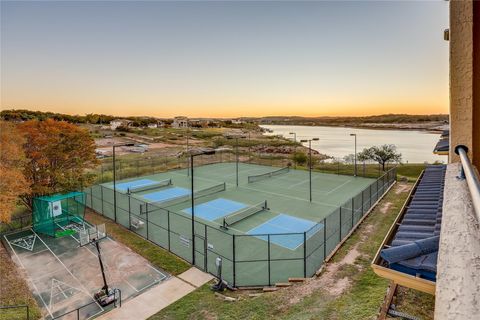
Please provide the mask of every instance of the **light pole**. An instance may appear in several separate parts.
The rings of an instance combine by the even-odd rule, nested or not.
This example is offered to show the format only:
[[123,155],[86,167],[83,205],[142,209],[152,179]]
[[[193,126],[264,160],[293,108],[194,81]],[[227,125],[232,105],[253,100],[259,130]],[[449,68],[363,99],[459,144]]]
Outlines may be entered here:
[[[297,137],[295,132],[290,132],[289,134],[294,136],[294,143],[295,141],[294,150],[294,156],[295,158],[296,150],[296,140],[297,142],[296,137]],[[296,162],[294,158],[294,167],[296,170]]]
[[194,187],[194,158],[195,156],[204,155],[211,155],[216,153],[216,151],[214,150],[209,150],[205,151],[193,154],[193,152],[190,156],[191,178],[191,212],[192,216],[191,220],[192,236],[192,265],[195,265],[195,234],[194,230],[195,222],[195,211],[194,206],[195,208]]
[[115,149],[116,147],[129,146],[134,146],[134,143],[126,143],[122,144],[119,144],[113,145],[113,154],[112,152],[113,158],[113,188],[114,200],[113,198],[114,204],[113,202],[114,208],[114,221],[117,221],[117,216],[116,211],[117,213],[116,207],[117,209],[116,202],[116,164]]
[[355,140],[354,146],[355,144],[354,151],[355,151],[354,156],[354,175],[356,178],[357,174],[357,134],[353,133],[351,133],[350,136],[354,136],[354,142]]
[[[187,118],[186,123],[186,153],[188,156],[189,150],[189,122]],[[190,168],[187,168],[187,175],[190,175]]]
[[227,139],[235,139],[235,144],[236,162],[236,185],[238,188],[239,180],[239,162],[238,145],[238,141],[239,137],[241,139],[245,138],[245,136],[240,136],[236,135],[238,136],[227,136]]
[[317,141],[320,139],[318,138],[312,138],[310,139],[300,140],[300,142],[308,142],[309,144],[309,201],[312,202],[312,153],[311,142],[313,141]]

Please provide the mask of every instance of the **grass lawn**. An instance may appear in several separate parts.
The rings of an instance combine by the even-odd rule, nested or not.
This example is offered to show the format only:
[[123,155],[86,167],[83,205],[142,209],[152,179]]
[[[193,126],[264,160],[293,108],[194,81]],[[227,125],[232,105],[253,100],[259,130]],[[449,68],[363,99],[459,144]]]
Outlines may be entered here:
[[[0,283],[0,306],[25,305],[29,305],[30,319],[39,319],[41,316],[41,312],[22,274],[21,275],[16,266],[3,246],[0,243],[0,268],[1,272]],[[0,319],[26,319],[26,310],[22,308],[20,309],[0,309]]]
[[[346,242],[329,263],[320,277],[309,280],[304,284],[251,298],[244,291],[228,292],[224,294],[237,298],[237,302],[225,302],[217,298],[206,285],[188,295],[151,317],[150,320],[165,319],[237,319],[241,318],[256,319],[375,319],[386,292],[388,281],[375,275],[370,266],[374,255],[389,228],[402,206],[412,185],[411,183],[398,183],[387,195],[366,219],[359,228]],[[407,312],[424,319],[433,319],[434,297],[408,289],[401,288],[396,302],[397,310]]]
[[108,235],[117,241],[125,245],[138,254],[142,256],[155,266],[160,268],[173,275],[177,275],[189,269],[190,268],[190,264],[160,247],[144,239],[120,225],[92,211],[87,209],[85,219],[92,224],[105,224]]
[[405,176],[410,182],[414,182],[423,170],[425,169],[426,165],[424,164],[402,164],[398,166],[397,167],[397,178],[400,179]]

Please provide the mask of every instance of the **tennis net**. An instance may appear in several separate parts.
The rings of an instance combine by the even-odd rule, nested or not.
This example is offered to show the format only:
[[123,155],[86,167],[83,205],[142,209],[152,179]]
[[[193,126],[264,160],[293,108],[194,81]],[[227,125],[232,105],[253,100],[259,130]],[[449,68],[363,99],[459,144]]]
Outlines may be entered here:
[[228,229],[228,227],[238,222],[255,214],[265,210],[269,210],[268,206],[267,205],[267,201],[265,200],[258,204],[238,211],[224,217],[223,222],[223,228]]
[[262,174],[248,176],[248,183],[250,183],[262,180],[267,179],[271,177],[287,173],[290,171],[289,167],[283,167],[283,168],[269,172]]
[[[189,194],[161,201],[150,203],[140,204],[140,213],[145,214],[147,211],[149,206],[153,206],[159,208],[164,208],[179,204],[187,201],[191,200],[190,194]],[[220,184],[205,188],[194,192],[195,198],[196,199],[206,196],[208,196],[216,193],[221,192],[226,190],[226,182]]]
[[168,179],[164,180],[153,183],[144,184],[131,187],[128,188],[127,191],[128,194],[141,192],[164,187],[171,185],[172,185],[172,181],[171,179]]

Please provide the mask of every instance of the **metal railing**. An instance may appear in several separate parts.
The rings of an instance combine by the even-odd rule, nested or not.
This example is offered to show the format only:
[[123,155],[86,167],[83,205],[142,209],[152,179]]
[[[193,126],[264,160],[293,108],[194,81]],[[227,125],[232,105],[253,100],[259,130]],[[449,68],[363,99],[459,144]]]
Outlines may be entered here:
[[[30,318],[29,306],[27,305],[9,305],[5,306],[0,306],[0,319],[23,319],[29,320]],[[16,309],[25,309],[24,311],[16,312]],[[10,313],[9,314],[9,310],[14,310],[14,314]],[[21,317],[17,318],[17,316]]]
[[455,153],[458,154],[461,160],[462,169],[461,170],[461,177],[465,179],[467,183],[471,196],[473,205],[477,220],[480,224],[480,182],[474,168],[467,155],[468,151],[467,147],[463,145],[457,145],[455,148]]
[[8,223],[0,222],[0,235],[8,233],[30,226],[32,222],[32,217],[31,213],[27,214],[26,214],[19,216],[12,217],[10,222]]

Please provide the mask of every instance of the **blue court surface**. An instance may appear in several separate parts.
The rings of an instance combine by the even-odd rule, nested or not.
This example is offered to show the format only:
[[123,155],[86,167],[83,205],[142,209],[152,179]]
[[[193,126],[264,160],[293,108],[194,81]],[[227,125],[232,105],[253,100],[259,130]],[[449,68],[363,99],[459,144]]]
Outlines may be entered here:
[[161,202],[177,198],[188,195],[190,195],[190,191],[187,189],[178,187],[174,187],[172,188],[164,189],[150,193],[142,195],[143,198],[151,202]]
[[[222,198],[220,198],[195,206],[195,217],[199,217],[205,220],[212,221],[218,219],[247,207],[245,204]],[[189,214],[191,214],[192,211],[190,207],[182,211]]]
[[[158,183],[158,181],[147,179],[142,179],[138,180],[121,183],[116,184],[116,190],[120,191],[124,191],[124,192],[128,191],[129,188],[138,187],[148,186],[154,184]],[[112,187],[113,189],[113,184]]]
[[[308,238],[317,231],[323,228],[323,224],[316,224],[316,222],[291,216],[285,214],[281,214],[248,231],[247,234],[254,235],[259,234],[258,238],[268,241],[266,234],[270,234],[270,242],[289,249],[294,250],[303,244],[304,240],[304,232],[309,231],[306,236]],[[298,234],[293,234],[281,235],[287,233],[300,233]],[[310,230],[314,225],[316,225],[315,229]],[[274,235],[279,233],[280,235]]]

